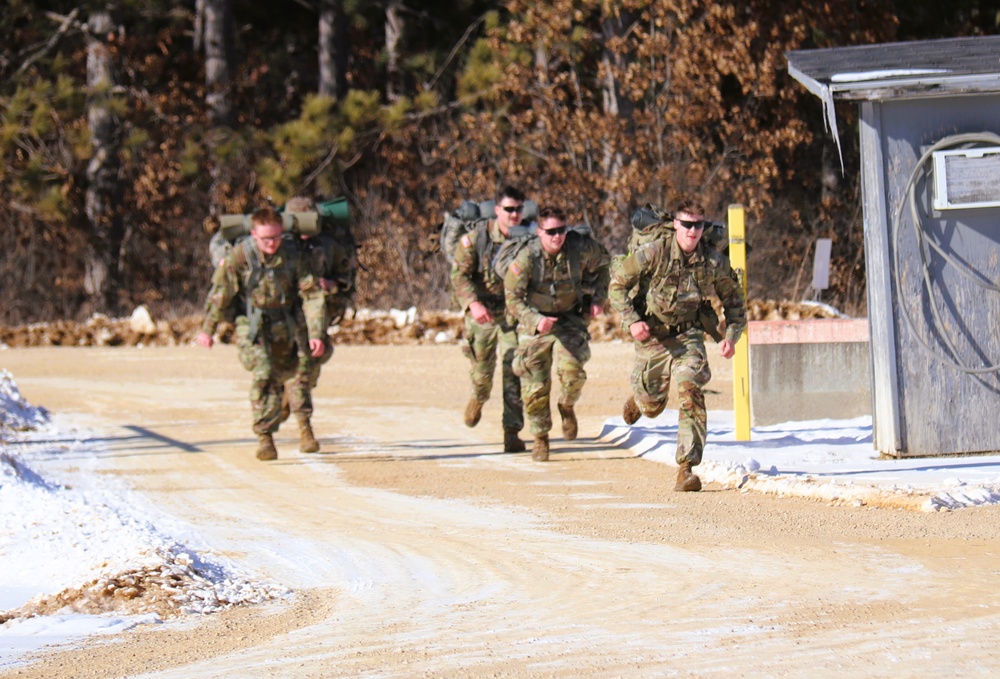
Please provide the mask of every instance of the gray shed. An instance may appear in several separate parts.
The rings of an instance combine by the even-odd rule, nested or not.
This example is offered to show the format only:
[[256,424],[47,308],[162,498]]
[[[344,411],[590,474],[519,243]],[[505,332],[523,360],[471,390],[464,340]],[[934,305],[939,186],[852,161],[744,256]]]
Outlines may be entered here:
[[907,457],[1000,451],[1000,146],[1000,36],[991,36],[787,52],[789,73],[821,99],[830,130],[837,136],[834,100],[858,100],[860,107],[861,163],[872,383],[874,445],[883,455]]

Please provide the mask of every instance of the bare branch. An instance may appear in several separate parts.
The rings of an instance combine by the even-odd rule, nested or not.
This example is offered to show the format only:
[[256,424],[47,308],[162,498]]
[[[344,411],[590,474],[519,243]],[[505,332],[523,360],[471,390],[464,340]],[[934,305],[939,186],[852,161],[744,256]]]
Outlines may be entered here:
[[69,15],[63,16],[49,12],[45,13],[49,18],[60,22],[60,25],[56,32],[51,36],[44,46],[23,62],[14,75],[20,74],[28,68],[36,61],[55,48],[59,41],[76,23],[76,18],[80,11],[80,8],[74,8]]

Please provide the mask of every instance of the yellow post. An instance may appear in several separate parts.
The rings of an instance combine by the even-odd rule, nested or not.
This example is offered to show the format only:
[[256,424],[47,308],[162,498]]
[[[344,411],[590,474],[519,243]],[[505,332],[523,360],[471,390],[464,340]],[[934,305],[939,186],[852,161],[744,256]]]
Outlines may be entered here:
[[[733,387],[734,397],[735,435],[737,441],[747,441],[751,440],[750,411],[749,345],[748,332],[744,332],[736,346],[733,361]],[[729,254],[730,262],[740,281],[745,298],[747,292],[745,229],[745,212],[742,205],[734,204],[728,207]]]

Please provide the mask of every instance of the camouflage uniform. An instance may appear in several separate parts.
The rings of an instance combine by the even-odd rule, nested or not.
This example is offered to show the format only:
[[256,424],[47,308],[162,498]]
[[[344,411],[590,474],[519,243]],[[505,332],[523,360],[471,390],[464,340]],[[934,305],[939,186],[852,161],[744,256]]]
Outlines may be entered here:
[[[451,275],[455,297],[465,314],[465,343],[462,348],[471,363],[472,397],[481,403],[488,400],[492,387],[498,349],[502,359],[503,408],[502,423],[504,429],[517,432],[523,429],[524,421],[520,381],[513,371],[512,364],[517,337],[513,319],[506,317],[503,282],[493,269],[493,259],[506,239],[494,219],[462,236],[456,249]],[[479,324],[469,312],[469,306],[477,301],[484,305],[493,317],[493,322]],[[479,242],[483,239],[488,239],[487,243]]]
[[[693,466],[700,463],[705,443],[707,417],[702,388],[711,378],[704,342],[704,333],[697,323],[698,311],[711,288],[719,298],[725,311],[726,325],[725,339],[737,342],[746,326],[746,308],[742,290],[727,258],[702,241],[691,255],[685,255],[674,238],[666,237],[642,245],[623,259],[612,274],[609,290],[610,303],[621,314],[623,327],[627,330],[633,323],[644,321],[650,326],[650,337],[644,341],[635,341],[636,355],[631,381],[635,402],[643,414],[653,418],[664,410],[671,378],[676,379],[679,393],[679,421],[676,460],[679,465],[686,462]],[[629,295],[637,287],[639,295]]]
[[[518,343],[513,369],[521,378],[522,395],[531,433],[537,437],[547,434],[552,426],[550,407],[553,363],[562,387],[558,405],[571,407],[578,401],[586,379],[584,365],[590,358],[588,320],[591,303],[602,304],[607,296],[610,257],[606,249],[595,240],[570,232],[562,248],[556,255],[545,254],[537,238],[531,238],[509,265],[504,281],[508,313],[517,319]],[[549,333],[537,334],[537,327],[543,316],[557,317],[557,321]]]
[[[236,316],[236,333],[239,358],[243,367],[252,373],[250,396],[255,434],[268,434],[278,430],[284,385],[309,360],[308,339],[320,339],[325,332],[323,321],[323,292],[295,248],[286,238],[276,253],[267,260],[251,237],[238,242],[214,272],[210,291],[207,297],[202,331],[211,336],[233,299],[241,295],[248,301]],[[293,409],[307,418],[313,412],[309,389],[293,383],[289,399]],[[253,261],[259,264],[258,276],[253,275]]]
[[326,328],[338,324],[345,314],[349,298],[348,293],[354,289],[354,273],[356,269],[356,249],[340,243],[328,233],[322,232],[318,235],[302,239],[300,248],[307,265],[316,277],[333,281],[336,287],[325,291],[323,334],[325,349],[323,356],[318,359],[311,358],[309,366],[304,375],[297,375],[297,381],[307,380],[309,387],[313,388],[317,385],[322,366],[329,361],[333,354],[333,345]]

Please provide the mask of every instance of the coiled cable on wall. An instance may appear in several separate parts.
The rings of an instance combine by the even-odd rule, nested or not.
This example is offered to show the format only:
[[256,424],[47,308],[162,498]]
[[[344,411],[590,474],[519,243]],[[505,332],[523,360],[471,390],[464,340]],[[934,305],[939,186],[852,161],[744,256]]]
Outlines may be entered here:
[[892,221],[893,244],[893,277],[897,292],[900,296],[899,308],[911,331],[921,346],[936,359],[962,372],[973,375],[982,375],[1000,371],[1000,363],[980,368],[968,367],[939,352],[918,332],[916,324],[903,300],[899,258],[903,201],[907,202],[920,257],[923,282],[928,298],[928,303],[941,339],[955,357],[959,353],[951,338],[945,331],[945,325],[934,297],[928,259],[928,248],[933,249],[946,262],[979,287],[992,292],[1000,292],[1000,285],[987,280],[980,274],[956,258],[931,238],[924,226],[918,208],[915,190],[918,179],[926,173],[925,167],[936,151],[961,147],[971,148],[984,145],[1000,147],[1000,135],[987,132],[952,135],[941,139],[926,150],[916,164],[906,184]]

